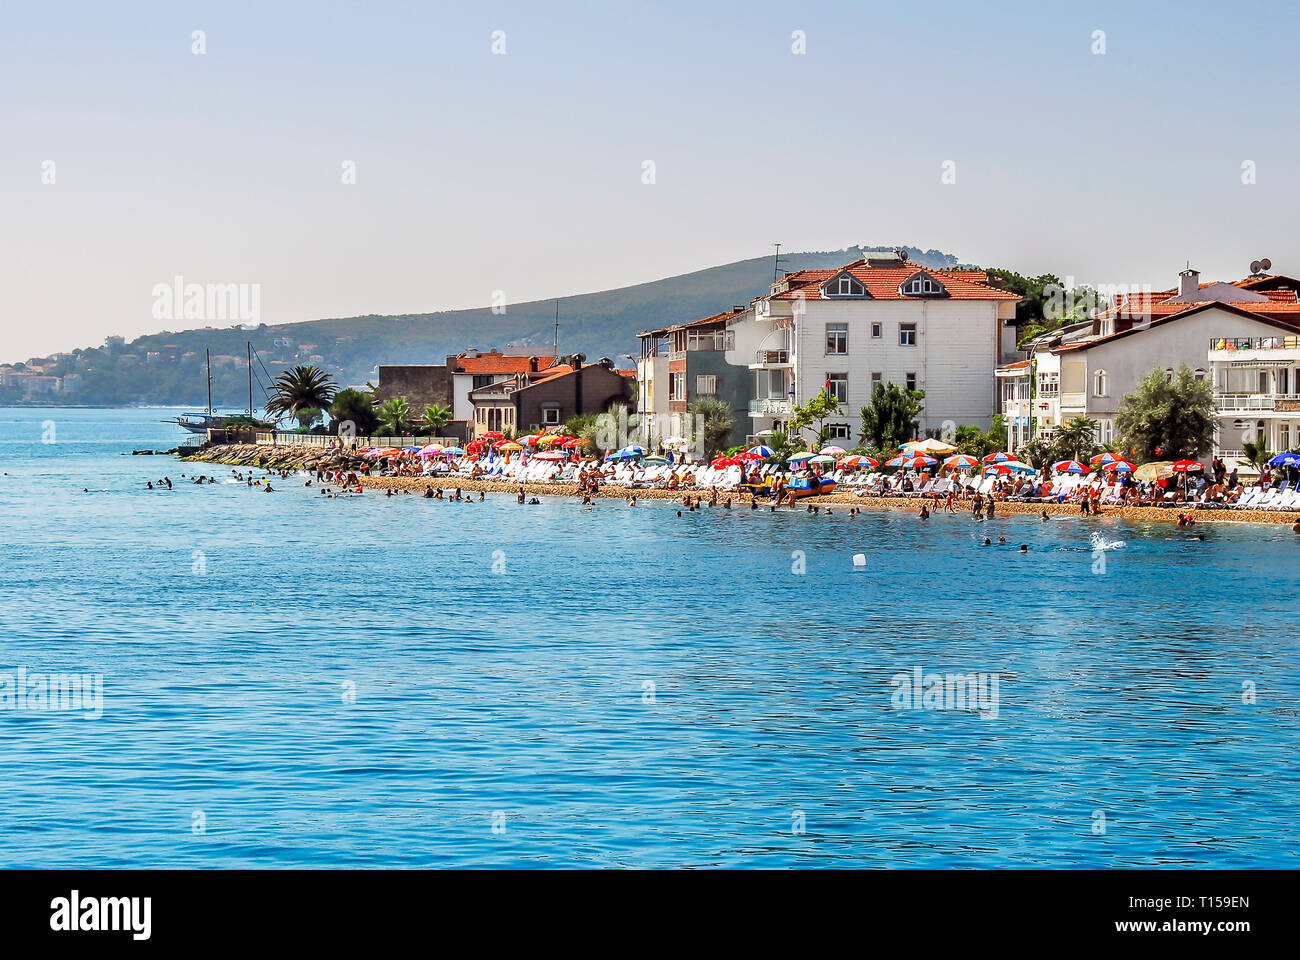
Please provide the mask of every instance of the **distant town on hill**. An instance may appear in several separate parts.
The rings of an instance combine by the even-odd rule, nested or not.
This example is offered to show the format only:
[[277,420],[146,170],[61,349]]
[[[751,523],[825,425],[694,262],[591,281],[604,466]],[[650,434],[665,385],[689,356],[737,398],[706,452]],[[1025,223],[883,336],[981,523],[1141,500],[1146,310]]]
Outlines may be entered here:
[[[253,345],[254,406],[266,398],[259,386],[294,365],[315,365],[330,374],[340,386],[373,382],[377,364],[441,363],[447,355],[470,349],[550,353],[554,347],[556,299],[505,305],[505,313],[494,313],[490,307],[394,316],[372,315],[269,325],[212,327],[146,335],[130,341],[110,335],[102,345],[0,366],[0,402],[98,405],[165,404],[202,406],[206,401],[204,382],[205,349],[211,353],[213,403],[220,408],[244,408],[249,394],[247,343]],[[774,257],[769,255],[618,289],[559,298],[560,350],[613,359],[618,366],[629,367],[640,330],[716,314],[765,292],[773,278]],[[871,246],[830,251],[781,254],[781,271],[837,267],[872,251],[896,248]],[[935,269],[961,266],[955,255],[903,246],[912,262]]]

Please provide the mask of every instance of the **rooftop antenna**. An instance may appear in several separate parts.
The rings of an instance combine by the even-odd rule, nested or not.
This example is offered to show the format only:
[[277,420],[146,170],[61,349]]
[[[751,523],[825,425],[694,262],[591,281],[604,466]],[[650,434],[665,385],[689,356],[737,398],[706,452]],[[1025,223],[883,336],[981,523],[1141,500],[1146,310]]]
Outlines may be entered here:
[[780,256],[779,252],[781,244],[780,242],[774,243],[775,251],[774,264],[773,283],[777,282],[779,278],[780,265],[783,259]]

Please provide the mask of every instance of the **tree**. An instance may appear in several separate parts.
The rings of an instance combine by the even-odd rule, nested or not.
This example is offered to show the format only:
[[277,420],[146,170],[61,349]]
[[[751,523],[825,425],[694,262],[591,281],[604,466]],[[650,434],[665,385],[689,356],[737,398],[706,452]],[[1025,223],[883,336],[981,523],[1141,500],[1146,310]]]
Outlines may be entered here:
[[925,394],[924,390],[905,389],[891,383],[876,383],[870,404],[861,408],[861,425],[860,442],[870,442],[875,449],[894,449],[915,436]]
[[1243,439],[1243,457],[1252,465],[1262,473],[1271,457],[1270,452],[1267,447],[1267,439],[1266,435],[1261,435],[1257,440]]
[[336,392],[332,378],[319,368],[312,366],[296,366],[281,373],[273,382],[271,394],[266,404],[267,412],[278,419],[288,416],[297,416],[298,412],[307,408],[328,409]]
[[1057,462],[1064,459],[1087,460],[1100,449],[1097,440],[1098,422],[1086,417],[1077,417],[1070,420],[1054,433],[1053,440]]
[[701,397],[689,405],[688,410],[700,425],[702,436],[696,437],[697,441],[702,440],[706,458],[729,444],[734,422],[734,413],[730,405],[715,397]]
[[377,411],[379,422],[379,432],[384,435],[402,435],[412,433],[414,429],[412,423],[413,416],[408,400],[404,397],[397,397],[388,400],[381,404]]
[[422,419],[423,427],[432,435],[437,435],[446,427],[451,418],[451,410],[444,406],[437,404],[426,406]]
[[369,435],[379,423],[374,411],[373,396],[354,388],[344,388],[336,393],[330,407],[330,415],[333,428],[336,434],[342,425],[351,422],[353,435],[364,436]]
[[828,429],[825,425],[826,420],[839,414],[840,410],[838,398],[826,390],[822,390],[802,405],[795,404],[792,409],[792,415],[787,424],[787,432],[801,438],[804,431],[815,425],[815,435],[808,449],[819,448],[828,438]]
[[805,442],[797,436],[780,429],[775,429],[766,437],[766,445],[770,446],[774,452],[773,460],[782,461],[786,460],[789,456],[806,448]]
[[1185,363],[1172,378],[1157,367],[1138,382],[1135,392],[1124,396],[1115,424],[1123,440],[1123,446],[1133,448],[1141,460],[1193,458],[1212,447],[1215,432],[1216,410],[1212,384],[1207,380],[1199,380]]
[[309,431],[322,421],[325,412],[322,409],[314,407],[302,407],[293,414],[299,425],[299,431],[305,432]]

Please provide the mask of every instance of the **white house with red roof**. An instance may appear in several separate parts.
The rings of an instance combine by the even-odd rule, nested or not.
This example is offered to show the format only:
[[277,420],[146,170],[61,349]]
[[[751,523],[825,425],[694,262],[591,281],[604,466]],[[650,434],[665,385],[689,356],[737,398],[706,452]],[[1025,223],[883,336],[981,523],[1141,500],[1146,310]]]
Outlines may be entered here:
[[[1239,459],[1243,437],[1267,436],[1274,452],[1300,443],[1300,281],[1284,276],[1255,275],[1233,282],[1200,283],[1197,270],[1182,270],[1178,288],[1122,296],[1090,321],[1045,336],[1032,358],[1032,373],[1006,366],[999,370],[999,379],[1026,378],[1032,389],[1031,405],[1036,419],[1035,435],[1046,434],[1075,417],[1087,417],[1098,422],[1098,440],[1105,445],[1117,440],[1115,420],[1124,399],[1151,370],[1163,370],[1170,376],[1185,363],[1198,377],[1213,381],[1220,420],[1215,450],[1200,452]],[[1010,396],[1004,391],[1004,410],[1009,409]]]
[[1015,354],[1015,307],[1020,297],[995,285],[983,271],[930,269],[912,264],[901,254],[857,260],[834,270],[799,270],[772,284],[769,294],[753,300],[753,308],[728,321],[735,340],[727,349],[727,362],[747,366],[754,374],[754,399],[748,404],[753,436],[786,426],[794,404],[803,404],[825,389],[839,400],[842,415],[827,422],[834,441],[845,447],[857,443],[861,408],[869,403],[876,383],[891,383],[926,391],[920,426],[923,431],[970,424],[987,428],[997,408],[994,369]]

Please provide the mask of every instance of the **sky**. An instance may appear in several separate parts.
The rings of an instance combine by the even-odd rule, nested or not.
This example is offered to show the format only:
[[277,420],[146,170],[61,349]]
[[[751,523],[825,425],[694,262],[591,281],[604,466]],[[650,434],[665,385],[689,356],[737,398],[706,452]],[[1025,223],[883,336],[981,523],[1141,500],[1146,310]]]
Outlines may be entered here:
[[158,284],[255,284],[260,322],[442,310],[532,300],[625,286],[782,250],[833,250],[856,244],[907,244],[951,252],[964,262],[1075,277],[1080,283],[1172,285],[1188,261],[1209,280],[1244,277],[1251,260],[1269,256],[1277,273],[1300,274],[1300,143],[1296,49],[1300,12],[1282,3],[939,3],[912,4],[719,2],[607,3],[189,2],[47,2],[0,5],[0,362],[102,343],[104,337],[203,326],[159,316]]

